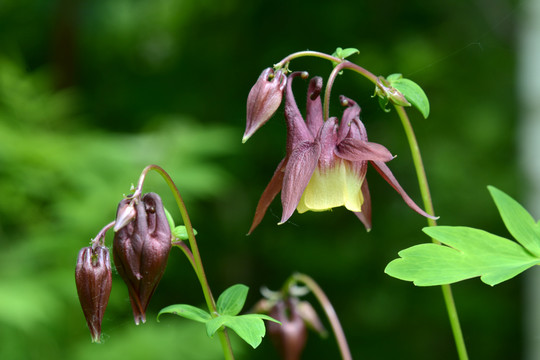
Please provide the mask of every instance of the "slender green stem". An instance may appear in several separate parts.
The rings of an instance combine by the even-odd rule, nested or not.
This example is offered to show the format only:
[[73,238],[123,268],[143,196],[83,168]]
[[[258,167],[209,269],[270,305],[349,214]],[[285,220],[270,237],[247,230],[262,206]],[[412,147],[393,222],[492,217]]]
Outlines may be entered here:
[[[172,179],[166,171],[157,165],[149,165],[142,171],[137,188],[133,196],[140,194],[142,190],[142,186],[145,177],[149,171],[153,170],[159,173],[164,179],[171,190],[179,208],[183,221],[187,231],[191,251],[188,257],[199,280],[208,309],[213,317],[217,316],[217,307],[206,276],[190,219],[188,214],[187,209],[178,189]],[[234,355],[227,331],[224,329],[217,332],[221,343],[224,355],[226,360],[234,360]],[[186,249],[182,249],[187,256]]]
[[303,283],[314,295],[322,307],[330,323],[340,351],[343,360],[352,360],[352,358],[348,344],[342,327],[334,308],[326,295],[320,286],[312,278],[307,275],[299,273],[294,273],[286,284],[287,288],[295,282]]
[[[426,174],[418,144],[410,121],[405,110],[402,106],[394,106],[402,123],[409,143],[419,183],[421,194],[426,211],[431,214],[435,214]],[[442,285],[442,290],[450,322],[458,353],[459,359],[464,360],[468,359],[468,356],[458,315],[450,285]],[[436,220],[427,218],[428,226],[437,226]],[[440,242],[433,239],[433,242],[438,243]]]

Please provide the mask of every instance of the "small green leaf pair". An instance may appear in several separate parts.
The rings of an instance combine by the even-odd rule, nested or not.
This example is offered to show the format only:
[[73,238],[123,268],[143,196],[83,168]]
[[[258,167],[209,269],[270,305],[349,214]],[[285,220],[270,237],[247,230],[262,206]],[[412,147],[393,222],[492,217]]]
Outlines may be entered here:
[[259,346],[265,334],[266,330],[263,320],[268,320],[278,323],[280,322],[264,314],[256,314],[238,315],[243,307],[246,299],[249,288],[244,285],[238,284],[232,286],[223,292],[219,297],[216,304],[218,314],[214,316],[203,310],[193,306],[185,304],[170,305],[161,310],[158,315],[158,319],[161,314],[166,313],[174,314],[192,320],[206,324],[207,336],[212,337],[217,331],[223,327],[227,327],[238,333],[236,334],[254,348]]
[[[172,216],[166,208],[164,208],[165,212],[169,225],[171,229],[171,233],[173,238],[173,241],[180,240],[188,240],[189,236],[188,235],[187,228],[183,225],[176,226],[174,220]],[[197,235],[197,232],[194,228],[193,231],[194,235]]]
[[386,273],[401,280],[412,281],[418,286],[428,286],[448,284],[479,276],[484,283],[492,286],[512,278],[531,267],[540,264],[540,223],[535,221],[532,217],[519,203],[503,192],[489,185],[488,188],[507,229],[517,242],[506,239],[475,228],[463,227],[442,226],[423,228],[424,232],[447,246],[435,244],[420,244],[401,251],[398,255],[402,258],[391,261],[385,269]]

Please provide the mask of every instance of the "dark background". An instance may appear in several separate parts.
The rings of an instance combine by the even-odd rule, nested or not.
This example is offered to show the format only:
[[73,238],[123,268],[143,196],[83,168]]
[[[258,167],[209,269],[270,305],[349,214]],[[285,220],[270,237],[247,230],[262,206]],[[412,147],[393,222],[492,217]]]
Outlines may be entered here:
[[[342,322],[355,359],[453,359],[457,358],[440,288],[419,288],[383,274],[384,267],[404,248],[430,240],[420,230],[426,224],[372,168],[367,172],[373,201],[373,230],[368,234],[355,216],[341,207],[331,212],[294,214],[288,223],[277,227],[282,207],[276,199],[257,231],[246,237],[258,199],[285,151],[285,127],[281,111],[242,146],[247,94],[262,70],[293,52],[309,49],[332,53],[336,47],[356,47],[361,53],[351,59],[379,76],[399,72],[421,85],[431,101],[431,116],[426,120],[415,110],[409,111],[421,147],[440,224],[473,226],[508,237],[486,188],[489,183],[520,200],[523,180],[516,166],[515,131],[519,114],[515,99],[516,29],[521,7],[514,1],[290,1],[286,3],[258,1],[161,0],[55,1],[3,0],[0,4],[0,330],[0,359],[220,359],[218,339],[207,339],[203,325],[167,315],[157,324],[154,317],[162,307],[179,302],[203,306],[203,297],[189,264],[176,248],[171,255],[167,271],[149,307],[148,324],[134,326],[125,286],[115,273],[112,296],[103,322],[104,344],[92,345],[75,291],[73,273],[77,253],[114,217],[116,206],[145,165],[155,163],[165,168],[177,183],[187,203],[209,279],[215,295],[236,282],[250,286],[248,307],[257,302],[261,285],[277,290],[291,273],[298,271],[311,275],[328,294]],[[471,359],[516,359],[522,355],[521,282],[520,277],[492,288],[475,279],[452,286]],[[337,95],[344,94],[360,103],[371,141],[383,144],[399,157],[388,164],[402,185],[419,204],[420,196],[407,142],[396,114],[382,112],[372,97],[373,86],[350,71],[336,81],[331,109],[338,112]],[[335,342],[310,333],[304,359],[338,359]],[[273,359],[278,356],[267,338],[257,350],[248,349],[232,335],[239,359]],[[330,63],[316,59],[295,60],[290,68],[328,77]],[[179,219],[172,197],[158,175],[150,176],[145,190],[158,191],[173,214]],[[297,97],[301,108],[305,85],[298,81]]]

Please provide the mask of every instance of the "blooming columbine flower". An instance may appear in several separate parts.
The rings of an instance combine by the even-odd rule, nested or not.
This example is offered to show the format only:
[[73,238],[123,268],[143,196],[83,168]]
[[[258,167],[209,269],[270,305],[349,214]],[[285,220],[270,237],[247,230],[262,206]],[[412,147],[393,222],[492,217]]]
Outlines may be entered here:
[[359,117],[360,107],[352,100],[342,96],[341,103],[347,107],[343,114],[340,125],[338,119],[333,117],[324,122],[320,94],[323,80],[318,76],[311,80],[308,88],[306,120],[304,121],[295,101],[291,88],[292,80],[298,76],[307,77],[307,73],[295,72],[290,75],[287,81],[285,99],[285,116],[287,124],[287,144],[286,155],[279,165],[259,201],[249,233],[260,223],[268,207],[280,190],[283,209],[280,225],[289,219],[296,208],[300,214],[308,210],[322,211],[341,206],[353,211],[369,230],[371,226],[371,202],[366,177],[368,160],[381,175],[402,197],[408,206],[423,216],[434,218],[417,206],[401,187],[385,163],[393,159],[392,155],[384,146],[368,141],[365,128]]
[[155,290],[165,270],[168,257],[171,247],[171,232],[160,197],[154,193],[149,193],[136,202],[134,209],[131,199],[125,199],[120,202],[117,212],[117,222],[124,225],[115,232],[113,247],[113,258],[119,274],[127,285],[135,323],[145,322],[145,314],[149,301]]

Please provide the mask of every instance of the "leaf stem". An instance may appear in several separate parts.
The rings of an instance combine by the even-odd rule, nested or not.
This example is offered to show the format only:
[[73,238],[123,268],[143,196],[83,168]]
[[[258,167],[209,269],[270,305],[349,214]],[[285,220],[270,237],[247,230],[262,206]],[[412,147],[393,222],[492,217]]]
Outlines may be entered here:
[[[409,144],[418,179],[421,194],[426,211],[431,214],[435,214],[426,174],[417,140],[412,127],[411,123],[405,110],[402,106],[394,105],[395,108],[404,128]],[[468,356],[459,319],[457,310],[450,285],[446,284],[441,286],[444,299],[455,341],[459,359],[463,360],[467,360]],[[436,220],[427,218],[428,226],[437,226]],[[440,244],[437,240],[431,239],[435,243]]]
[[314,279],[307,275],[299,273],[295,273],[291,277],[288,283],[295,282],[303,283],[308,288],[309,288],[321,305],[330,323],[340,351],[343,360],[353,360],[350,351],[343,329],[333,306],[321,287],[318,285]]
[[[164,179],[172,192],[177,204],[187,231],[191,252],[187,247],[181,248],[188,258],[193,267],[201,286],[206,303],[212,317],[217,316],[217,307],[206,276],[190,219],[188,214],[187,209],[178,189],[169,174],[162,168],[157,165],[149,165],[143,169],[133,197],[142,192],[142,186],[147,173],[152,170],[158,172]],[[234,360],[234,356],[229,338],[226,329],[221,329],[217,332],[221,343],[225,359],[228,360]]]

